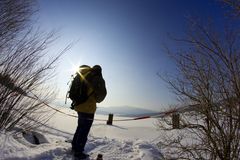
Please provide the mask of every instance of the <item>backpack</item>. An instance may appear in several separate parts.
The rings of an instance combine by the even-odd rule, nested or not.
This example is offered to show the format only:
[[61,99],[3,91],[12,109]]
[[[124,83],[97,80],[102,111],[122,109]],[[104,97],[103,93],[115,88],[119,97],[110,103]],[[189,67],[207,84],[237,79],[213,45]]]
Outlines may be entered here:
[[86,102],[89,96],[88,93],[88,85],[86,81],[82,78],[81,77],[79,73],[76,73],[76,74],[71,83],[69,93],[68,92],[69,96],[69,97],[72,101],[72,102],[71,106],[73,107],[85,102],[85,100]]
[[88,82],[93,89],[93,93],[95,97],[96,102],[98,103],[102,102],[105,98],[107,94],[105,83],[105,81],[102,76],[101,67],[98,65],[97,65],[93,67],[91,71],[86,77],[87,82]]
[[[71,108],[74,109],[74,107],[87,101],[89,97],[93,94],[97,103],[98,103],[102,102],[105,98],[107,93],[105,85],[105,80],[103,79],[100,66],[96,65],[97,66],[94,66],[86,76],[85,78],[82,78],[79,73],[76,73],[76,74],[71,83],[70,88],[68,92],[68,96],[72,101]],[[90,86],[93,90],[90,94],[88,94],[88,90]]]

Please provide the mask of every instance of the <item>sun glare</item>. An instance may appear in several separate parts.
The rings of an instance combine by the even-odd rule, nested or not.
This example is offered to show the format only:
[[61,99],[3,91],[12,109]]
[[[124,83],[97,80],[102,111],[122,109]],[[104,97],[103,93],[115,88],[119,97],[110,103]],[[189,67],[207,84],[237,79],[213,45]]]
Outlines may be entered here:
[[71,72],[74,73],[78,72],[79,70],[79,65],[73,65],[71,68]]
[[80,65],[79,64],[81,63],[74,63],[71,61],[69,61],[70,65],[70,69],[68,71],[72,74],[74,74],[79,71],[79,67]]

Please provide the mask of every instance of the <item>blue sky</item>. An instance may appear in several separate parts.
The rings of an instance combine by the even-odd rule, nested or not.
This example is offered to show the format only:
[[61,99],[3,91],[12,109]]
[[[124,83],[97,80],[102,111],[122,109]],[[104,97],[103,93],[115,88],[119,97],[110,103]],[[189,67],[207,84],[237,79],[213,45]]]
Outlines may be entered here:
[[193,16],[197,16],[201,18],[212,17],[221,23],[222,12],[221,7],[216,1],[210,0],[111,0],[41,0],[39,3],[39,21],[40,25],[44,30],[59,29],[58,38],[54,46],[49,49],[49,53],[55,53],[60,50],[73,41],[78,41],[61,59],[56,73],[56,84],[59,89],[58,99],[63,101],[68,88],[67,84],[73,71],[74,66],[85,64],[91,65],[100,64],[103,69],[103,73],[107,86],[108,94],[104,102],[98,106],[132,106],[155,110],[160,110],[162,108],[175,103],[174,95],[169,90],[166,85],[157,75],[157,73],[175,73],[175,68],[173,63],[163,51],[162,43],[169,41],[167,32],[180,37],[186,30],[186,17]]

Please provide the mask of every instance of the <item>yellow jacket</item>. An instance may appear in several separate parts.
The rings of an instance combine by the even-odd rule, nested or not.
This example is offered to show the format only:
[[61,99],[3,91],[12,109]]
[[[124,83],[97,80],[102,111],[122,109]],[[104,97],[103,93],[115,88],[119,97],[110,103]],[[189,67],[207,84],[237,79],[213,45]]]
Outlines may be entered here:
[[79,106],[75,106],[75,111],[80,112],[86,113],[90,113],[94,114],[96,110],[96,101],[94,95],[91,95],[86,102],[83,103],[78,105]]
[[[96,102],[94,94],[90,94],[93,92],[93,88],[89,87],[88,90],[88,95],[90,95],[87,101],[74,107],[75,111],[80,112],[94,114],[96,110]],[[89,68],[85,68],[85,69],[80,71],[80,75],[83,75],[81,76],[86,77],[89,72],[90,72],[91,68],[90,66]]]

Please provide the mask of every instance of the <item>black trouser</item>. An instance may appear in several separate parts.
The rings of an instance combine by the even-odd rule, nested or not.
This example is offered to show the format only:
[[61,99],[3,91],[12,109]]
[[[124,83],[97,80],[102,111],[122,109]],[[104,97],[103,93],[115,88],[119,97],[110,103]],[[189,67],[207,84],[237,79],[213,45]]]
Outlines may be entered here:
[[86,145],[88,135],[93,122],[94,116],[94,114],[84,113],[78,112],[78,125],[75,133],[73,138],[72,145],[72,149],[76,152],[82,152],[84,151],[85,143]]

